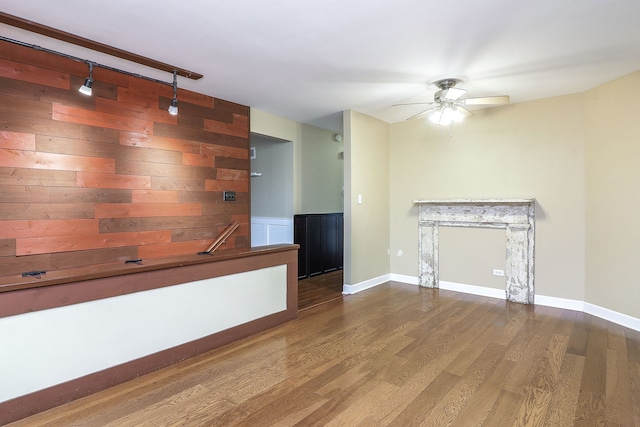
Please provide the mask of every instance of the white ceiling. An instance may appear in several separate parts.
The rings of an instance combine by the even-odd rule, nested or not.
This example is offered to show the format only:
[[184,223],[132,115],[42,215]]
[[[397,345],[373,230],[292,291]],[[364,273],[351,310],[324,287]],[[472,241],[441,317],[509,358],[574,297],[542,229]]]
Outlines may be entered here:
[[[1,11],[203,74],[204,78],[197,81],[179,78],[180,87],[258,108],[278,115],[333,130],[340,130],[342,110],[353,109],[392,123],[400,121],[421,110],[417,107],[390,107],[396,103],[432,100],[434,88],[426,83],[445,77],[463,77],[469,97],[509,94],[513,103],[578,92],[640,69],[640,0],[267,0],[180,0],[113,0],[96,2],[88,0],[0,0]],[[170,82],[170,75],[0,24],[2,35]]]

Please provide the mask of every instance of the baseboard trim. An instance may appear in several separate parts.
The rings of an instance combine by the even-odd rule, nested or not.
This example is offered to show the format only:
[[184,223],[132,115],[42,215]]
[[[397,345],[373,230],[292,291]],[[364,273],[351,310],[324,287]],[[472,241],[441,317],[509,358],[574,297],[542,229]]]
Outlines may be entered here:
[[[540,295],[535,295],[535,302],[536,305],[565,309],[582,312],[589,314],[633,330],[640,332],[640,319],[621,313],[590,303],[577,300],[569,299]],[[440,281],[440,288],[453,291],[501,299],[506,299],[505,291],[496,289],[473,285],[469,285],[452,282]],[[414,276],[410,276],[394,274],[390,274],[391,280],[412,285],[418,285],[418,278]]]
[[617,324],[640,332],[640,319],[621,313],[586,302],[584,304],[586,313],[590,314]]
[[439,282],[441,289],[449,290],[459,292],[481,296],[484,296],[499,299],[506,299],[506,295],[505,290],[491,288],[474,285],[461,284],[459,283],[444,281]]
[[364,281],[354,285],[343,284],[343,295],[349,295],[357,293],[370,288],[374,287],[392,280],[390,274],[380,276]]

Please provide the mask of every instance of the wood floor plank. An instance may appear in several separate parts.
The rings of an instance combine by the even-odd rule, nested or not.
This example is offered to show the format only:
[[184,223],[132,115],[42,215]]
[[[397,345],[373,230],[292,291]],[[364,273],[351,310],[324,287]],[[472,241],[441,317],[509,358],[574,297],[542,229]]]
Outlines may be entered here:
[[545,425],[557,427],[565,427],[573,426],[574,422],[584,365],[584,357],[570,353],[566,353],[561,366],[558,383],[548,410],[545,422]]
[[508,303],[504,301],[391,282],[354,295],[349,295],[301,311],[297,320],[76,401],[13,423],[10,427],[35,426],[316,426],[410,426],[414,425],[457,426],[507,426],[540,425],[557,427],[603,425],[640,427],[640,333],[576,312]]
[[491,374],[497,363],[503,355],[505,351],[505,347],[492,343],[477,357],[461,377],[461,380],[445,395],[440,398],[438,403],[431,411],[429,415],[424,421],[423,425],[428,426],[440,427],[449,426],[457,423],[456,418],[462,409],[473,396],[482,382]]
[[439,400],[437,397],[448,393],[457,383],[461,378],[447,372],[442,372],[419,394],[415,398],[399,415],[392,419],[388,425],[401,427],[416,426],[422,425],[424,419],[428,417],[434,407],[435,407]]
[[484,421],[482,425],[491,427],[494,426],[517,426],[517,417],[524,400],[523,396],[519,394],[513,393],[507,390],[502,390],[495,403]]

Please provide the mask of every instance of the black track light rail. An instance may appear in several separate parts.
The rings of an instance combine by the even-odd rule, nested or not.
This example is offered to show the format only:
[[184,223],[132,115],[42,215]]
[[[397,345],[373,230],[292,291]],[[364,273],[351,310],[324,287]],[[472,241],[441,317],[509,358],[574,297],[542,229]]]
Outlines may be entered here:
[[69,59],[79,62],[85,63],[90,66],[97,67],[116,72],[127,75],[170,86],[174,86],[174,82],[168,82],[120,69],[85,59],[71,55],[46,48],[40,46],[1,36],[0,35],[0,40],[22,46],[31,48],[35,50],[57,55]]
[[204,75],[169,64],[168,64],[111,46],[41,24],[2,12],[0,12],[0,22],[5,24],[69,43],[113,56],[156,69],[171,73],[175,70],[179,76],[185,77],[190,79],[197,80],[203,77]]

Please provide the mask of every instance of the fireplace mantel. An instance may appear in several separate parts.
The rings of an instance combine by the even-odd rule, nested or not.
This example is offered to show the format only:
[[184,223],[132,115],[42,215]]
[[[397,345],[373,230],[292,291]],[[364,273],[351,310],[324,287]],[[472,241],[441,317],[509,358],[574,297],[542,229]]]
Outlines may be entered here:
[[535,213],[535,199],[452,199],[448,200],[415,200],[414,204],[419,205],[419,284],[424,287],[439,288],[438,243],[439,226],[490,228],[502,228],[506,230],[506,298],[510,301],[529,304],[534,302],[535,291],[534,286]]

